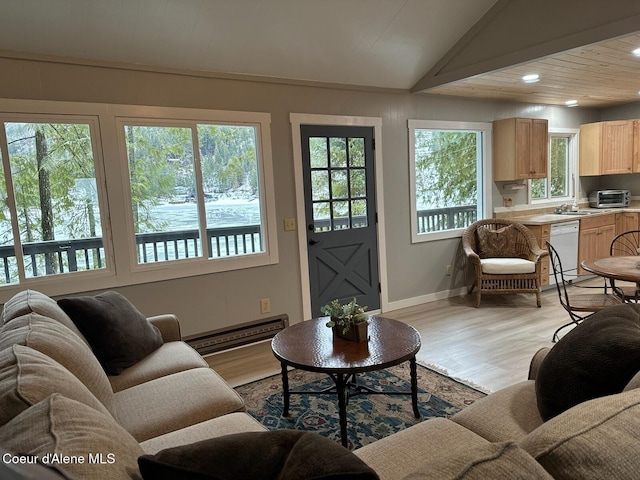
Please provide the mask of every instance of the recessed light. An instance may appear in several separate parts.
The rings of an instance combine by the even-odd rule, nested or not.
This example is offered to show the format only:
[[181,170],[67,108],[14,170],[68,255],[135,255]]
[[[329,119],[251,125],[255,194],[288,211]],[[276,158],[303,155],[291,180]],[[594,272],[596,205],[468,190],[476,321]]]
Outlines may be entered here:
[[636,56],[640,57],[640,48],[635,48],[637,49],[634,49],[631,53],[635,56]]
[[574,107],[578,105],[578,102],[579,101],[571,99],[573,100],[569,100],[565,101],[565,105],[569,107]]
[[534,83],[539,81],[539,75],[537,74],[530,74],[523,76],[522,79],[525,83]]

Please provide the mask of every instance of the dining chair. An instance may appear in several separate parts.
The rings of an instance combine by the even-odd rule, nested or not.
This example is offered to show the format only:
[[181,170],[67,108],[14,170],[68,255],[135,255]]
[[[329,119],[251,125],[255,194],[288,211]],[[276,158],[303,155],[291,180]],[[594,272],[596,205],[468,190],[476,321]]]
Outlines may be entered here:
[[556,286],[561,305],[569,314],[571,321],[558,328],[554,333],[552,339],[554,343],[558,340],[558,333],[565,328],[577,324],[597,312],[605,308],[623,303],[621,296],[616,288],[610,293],[601,287],[593,287],[594,291],[598,289],[598,293],[577,294],[569,293],[569,289],[574,286],[566,280],[564,276],[561,260],[553,246],[547,240],[546,244],[554,277],[556,281]]
[[[640,230],[631,230],[617,235],[612,241],[610,247],[610,256],[636,256],[640,255]],[[640,299],[640,293],[637,284],[633,284],[628,282],[617,282],[613,279],[610,280],[611,287],[619,289],[626,300],[633,301],[637,303]]]

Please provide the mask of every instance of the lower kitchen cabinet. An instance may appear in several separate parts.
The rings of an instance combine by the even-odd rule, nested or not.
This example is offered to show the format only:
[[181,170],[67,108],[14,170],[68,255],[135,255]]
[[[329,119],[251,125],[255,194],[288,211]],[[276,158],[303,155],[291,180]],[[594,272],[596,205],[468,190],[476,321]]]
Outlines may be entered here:
[[[611,214],[607,215],[600,215],[590,218],[586,218],[580,219],[579,245],[578,252],[578,261],[579,265],[583,260],[609,256],[610,246],[611,242],[616,235],[616,216],[621,214]],[[585,271],[579,267],[579,273],[588,273]]]
[[640,225],[639,218],[639,214],[635,212],[624,212],[615,214],[616,220],[616,234],[620,234],[629,231],[634,230],[638,230]]
[[[541,248],[546,249],[546,243],[550,238],[550,224],[544,224],[540,225],[527,225],[527,227],[534,235],[538,243]],[[549,257],[545,257],[541,263],[541,286],[549,285]]]

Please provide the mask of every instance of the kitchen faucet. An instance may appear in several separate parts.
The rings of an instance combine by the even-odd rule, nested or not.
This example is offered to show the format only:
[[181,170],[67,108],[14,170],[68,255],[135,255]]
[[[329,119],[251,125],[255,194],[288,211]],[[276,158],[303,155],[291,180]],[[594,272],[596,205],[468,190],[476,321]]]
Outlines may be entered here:
[[568,205],[567,203],[563,203],[563,204],[556,207],[553,213],[560,214],[568,211]]

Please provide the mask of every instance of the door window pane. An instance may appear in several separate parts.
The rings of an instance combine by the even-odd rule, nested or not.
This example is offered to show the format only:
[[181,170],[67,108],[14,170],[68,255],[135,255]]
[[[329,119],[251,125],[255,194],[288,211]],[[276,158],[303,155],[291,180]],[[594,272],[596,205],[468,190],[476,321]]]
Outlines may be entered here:
[[[26,278],[106,268],[102,236],[102,227],[96,182],[93,145],[90,125],[82,123],[54,123],[4,122],[17,216],[18,235],[22,245],[24,274]],[[16,263],[10,258],[15,236],[5,204],[0,222],[2,238],[4,268],[3,283],[15,283],[19,281],[19,271]],[[7,194],[3,177],[1,196],[5,199]]]
[[328,168],[328,158],[327,141],[326,137],[310,137],[309,140],[310,162],[311,168]]
[[331,137],[329,140],[330,149],[331,165],[332,168],[346,167],[347,165],[346,138],[341,138]]
[[364,169],[359,169],[355,170],[350,170],[350,194],[351,198],[364,197],[366,196],[366,178]]
[[351,202],[352,218],[352,228],[363,228],[368,226],[367,217],[367,200],[363,199],[361,200],[354,200]]
[[330,214],[330,202],[319,202],[313,204],[313,208],[314,232],[331,231]]
[[328,171],[324,170],[318,171],[311,171],[312,189],[312,200],[317,201],[326,201],[330,199],[329,179],[329,175]]
[[365,167],[364,145],[364,138],[349,138],[349,167]]

